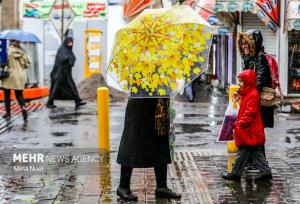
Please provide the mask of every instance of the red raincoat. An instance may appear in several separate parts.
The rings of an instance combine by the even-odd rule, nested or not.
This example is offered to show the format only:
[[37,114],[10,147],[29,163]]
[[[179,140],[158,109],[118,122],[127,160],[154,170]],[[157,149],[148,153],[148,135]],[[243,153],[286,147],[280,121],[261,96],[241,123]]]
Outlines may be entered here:
[[238,92],[241,94],[241,101],[240,108],[234,131],[235,131],[235,142],[237,147],[248,146],[260,146],[264,145],[265,141],[265,137],[263,125],[260,112],[260,96],[256,88],[256,75],[252,70],[248,69],[240,73],[239,76],[244,82],[244,88]]

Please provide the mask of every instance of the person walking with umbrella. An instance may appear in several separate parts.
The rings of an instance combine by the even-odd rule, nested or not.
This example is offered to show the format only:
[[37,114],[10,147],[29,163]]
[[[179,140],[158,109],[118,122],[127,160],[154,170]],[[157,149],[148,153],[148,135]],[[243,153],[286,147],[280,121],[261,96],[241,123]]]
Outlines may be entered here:
[[60,47],[57,52],[54,66],[52,71],[50,75],[51,79],[51,86],[49,98],[47,104],[47,108],[57,108],[54,104],[54,99],[58,99],[75,100],[75,107],[77,108],[81,106],[86,105],[86,102],[83,102],[80,97],[75,83],[72,77],[72,69],[75,64],[76,58],[72,50],[73,46],[73,32],[70,30],[68,30],[64,41]]
[[25,77],[25,69],[29,66],[30,62],[30,60],[25,52],[20,46],[20,41],[16,40],[11,40],[10,45],[8,49],[8,69],[9,73],[8,77],[3,79],[2,82],[2,87],[4,91],[4,100],[5,104],[6,112],[4,116],[5,117],[7,118],[11,116],[11,112],[10,107],[11,100],[10,98],[11,90],[14,90],[16,97],[17,100],[21,108],[24,120],[27,120],[27,116],[28,117],[24,98],[23,97],[23,90],[25,87],[26,80]]
[[131,192],[130,184],[133,168],[154,168],[156,180],[156,184],[155,197],[160,198],[181,199],[181,194],[173,191],[167,185],[167,167],[171,162],[170,141],[170,100],[184,89],[184,84],[187,84],[199,76],[205,69],[201,69],[207,66],[211,37],[209,30],[209,24],[195,13],[189,6],[175,6],[169,9],[148,9],[143,12],[132,21],[124,28],[117,32],[115,45],[112,54],[108,72],[121,86],[130,97],[126,108],[124,128],[119,148],[117,161],[121,166],[121,170],[120,183],[116,193],[124,200],[129,201],[134,201],[138,200],[137,196]]

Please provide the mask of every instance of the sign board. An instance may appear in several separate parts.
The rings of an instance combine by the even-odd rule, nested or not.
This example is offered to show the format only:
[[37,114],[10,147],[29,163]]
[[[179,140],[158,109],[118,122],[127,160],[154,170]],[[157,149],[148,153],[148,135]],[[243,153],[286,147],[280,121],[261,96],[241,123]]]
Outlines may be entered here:
[[[72,8],[75,14],[75,18],[95,18],[106,19],[107,15],[107,0],[68,0],[68,1]],[[43,18],[48,19],[53,4],[54,4],[55,0],[23,0],[23,16],[26,17]]]
[[49,16],[50,20],[61,37],[63,37],[66,31],[74,19],[75,15],[68,1],[69,0],[56,0],[53,5]]
[[100,74],[101,72],[102,57],[101,48],[101,41],[102,31],[98,30],[86,30],[85,33],[86,33],[85,50],[85,77],[87,78],[93,74]]
[[7,40],[3,39],[0,39],[0,65],[7,64]]

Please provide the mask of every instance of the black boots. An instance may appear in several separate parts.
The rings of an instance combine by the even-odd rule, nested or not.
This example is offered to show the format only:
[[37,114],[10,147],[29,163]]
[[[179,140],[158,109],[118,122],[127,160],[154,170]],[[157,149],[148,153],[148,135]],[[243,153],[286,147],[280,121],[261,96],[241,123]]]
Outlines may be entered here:
[[27,121],[28,117],[27,111],[25,107],[22,107],[22,113],[24,121]]
[[5,119],[7,119],[11,117],[11,116],[10,112],[6,112],[2,117]]
[[122,200],[126,201],[133,202],[138,200],[138,197],[134,194],[133,194],[129,188],[123,188],[119,186],[117,190],[117,194]]
[[241,178],[242,177],[234,174],[228,173],[223,173],[222,176],[223,179],[231,181],[240,181]]
[[58,106],[55,106],[52,102],[52,104],[48,102],[46,105],[47,108],[52,109],[56,108]]
[[[177,193],[166,187],[164,188],[157,188],[155,192],[155,196],[158,198],[175,199],[179,199],[181,198],[181,194]],[[117,195],[123,200],[126,201],[130,202],[129,201],[133,202],[138,200],[138,197],[134,194],[132,193],[130,189],[119,187],[118,187],[117,191]]]
[[87,103],[81,100],[80,101],[75,103],[75,107],[78,108],[81,106],[83,106],[87,104]]
[[155,192],[155,196],[158,198],[176,199],[180,199],[181,198],[181,194],[177,193],[166,187],[162,188],[157,188]]

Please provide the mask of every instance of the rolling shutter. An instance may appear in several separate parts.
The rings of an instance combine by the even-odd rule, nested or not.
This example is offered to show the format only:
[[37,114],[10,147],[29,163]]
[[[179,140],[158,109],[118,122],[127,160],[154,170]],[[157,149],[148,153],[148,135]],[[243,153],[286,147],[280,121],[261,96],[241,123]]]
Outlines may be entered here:
[[242,13],[242,31],[244,32],[251,29],[259,29],[261,32],[263,36],[263,42],[265,49],[265,51],[269,54],[274,55],[272,56],[276,57],[277,39],[276,33],[275,33],[270,29],[255,15],[251,13]]

